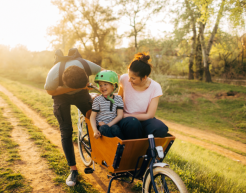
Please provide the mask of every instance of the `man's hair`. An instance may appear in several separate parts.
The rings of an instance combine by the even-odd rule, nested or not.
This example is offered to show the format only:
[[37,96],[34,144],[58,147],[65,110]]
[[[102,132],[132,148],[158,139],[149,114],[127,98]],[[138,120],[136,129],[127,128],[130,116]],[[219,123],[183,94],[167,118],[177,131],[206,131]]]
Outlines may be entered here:
[[81,68],[77,66],[69,66],[64,72],[62,76],[63,83],[70,88],[74,88],[75,89],[80,88],[84,88],[88,82],[88,77],[84,69]]

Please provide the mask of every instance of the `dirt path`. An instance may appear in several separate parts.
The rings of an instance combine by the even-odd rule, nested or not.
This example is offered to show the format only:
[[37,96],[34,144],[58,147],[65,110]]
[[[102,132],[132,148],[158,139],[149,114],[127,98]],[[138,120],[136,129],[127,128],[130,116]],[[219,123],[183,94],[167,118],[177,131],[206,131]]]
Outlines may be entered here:
[[18,119],[14,117],[13,113],[6,102],[0,97],[0,107],[3,107],[3,116],[7,118],[8,122],[10,122],[14,128],[11,133],[11,136],[15,142],[19,145],[18,147],[19,153],[21,157],[21,161],[19,161],[15,164],[14,169],[24,175],[26,179],[30,182],[30,185],[33,189],[32,193],[44,193],[48,192],[53,193],[58,193],[56,192],[62,193],[63,191],[61,187],[54,184],[52,179],[56,178],[53,173],[49,168],[47,163],[45,159],[40,157],[40,153],[38,149],[33,142],[29,137],[27,130],[25,128],[18,126]]
[[[228,139],[212,133],[208,133],[208,131],[204,131],[197,129],[185,126],[179,124],[164,120],[162,120],[170,129],[170,133],[174,135],[176,137],[181,140],[187,141],[192,143],[203,147],[218,153],[227,157],[235,161],[242,162],[245,166],[246,164],[246,157],[229,150],[219,146],[211,143],[221,144],[220,145],[235,149],[240,151],[246,153],[246,144],[244,144],[240,142]],[[195,137],[195,138],[187,136],[183,134],[178,133],[181,132]],[[198,139],[203,139],[212,142],[212,143],[205,142]]]
[[[47,138],[48,139],[59,148],[61,152],[63,152],[61,143],[60,132],[56,129],[55,129],[48,124],[45,119],[38,115],[35,111],[31,109],[25,104],[11,93],[7,89],[0,85],[0,91],[7,95],[12,102],[17,105],[17,107],[21,109],[27,116],[33,120],[35,126],[39,127]],[[95,167],[96,171],[92,174],[84,174],[84,165],[79,155],[79,151],[77,146],[75,146],[75,152],[77,165],[79,172],[87,182],[91,183],[93,187],[97,189],[100,192],[107,192],[107,188],[108,186],[109,180],[107,177],[107,171],[96,164]],[[111,188],[111,192],[123,193],[127,192],[129,193],[134,192],[131,189],[132,185],[131,185],[117,181],[113,181]]]
[[212,133],[208,133],[208,131],[205,131],[189,127],[185,126],[175,123],[169,121],[163,120],[163,122],[167,124],[172,130],[180,131],[180,132],[189,134],[189,135],[197,137],[197,138],[207,140],[215,143],[220,144],[224,146],[239,150],[245,153],[246,153],[246,144],[240,143],[242,142],[232,140],[218,135]]

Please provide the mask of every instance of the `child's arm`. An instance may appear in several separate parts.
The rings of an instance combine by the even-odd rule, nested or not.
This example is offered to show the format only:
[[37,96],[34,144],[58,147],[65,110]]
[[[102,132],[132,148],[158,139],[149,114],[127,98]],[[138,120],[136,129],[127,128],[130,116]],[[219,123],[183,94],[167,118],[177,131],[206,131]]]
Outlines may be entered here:
[[90,121],[94,134],[94,136],[97,140],[101,135],[101,134],[98,130],[96,124],[96,118],[97,112],[92,111],[90,117]]
[[114,119],[109,123],[107,124],[110,128],[113,124],[114,125],[120,121],[123,117],[123,109],[117,109],[117,117]]

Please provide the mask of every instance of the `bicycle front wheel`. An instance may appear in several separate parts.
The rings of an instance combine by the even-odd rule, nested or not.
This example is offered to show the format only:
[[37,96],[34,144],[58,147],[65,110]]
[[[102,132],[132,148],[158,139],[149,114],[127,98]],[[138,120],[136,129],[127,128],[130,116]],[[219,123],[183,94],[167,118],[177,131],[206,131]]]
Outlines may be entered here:
[[79,112],[78,134],[78,145],[80,156],[85,166],[90,167],[88,166],[92,165],[91,153],[90,151],[89,136],[87,132],[85,121],[83,115],[82,115]]
[[[187,189],[186,189],[185,185],[181,179],[174,171],[169,168],[166,168],[158,167],[153,169],[153,172],[155,184],[158,191],[158,193],[188,193]],[[151,180],[151,178],[149,170],[148,170],[145,175],[143,185],[143,193],[155,193]]]

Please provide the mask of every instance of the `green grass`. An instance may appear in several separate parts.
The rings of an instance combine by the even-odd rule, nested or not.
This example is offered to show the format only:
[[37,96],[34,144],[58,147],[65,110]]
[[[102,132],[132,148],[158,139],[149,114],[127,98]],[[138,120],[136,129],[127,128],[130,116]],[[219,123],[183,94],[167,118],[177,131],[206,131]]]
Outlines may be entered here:
[[3,115],[2,113],[2,109],[0,109],[0,192],[8,193],[9,192],[20,192],[27,193],[32,192],[32,189],[25,178],[19,172],[15,171],[14,170],[14,166],[20,158],[20,156],[17,149],[18,145],[18,144],[13,141],[10,134],[13,128]]
[[199,138],[193,135],[188,134],[180,131],[175,130],[176,133],[179,133],[183,135],[183,136],[187,136],[197,139],[201,141],[203,141],[207,143],[213,144],[219,146],[223,148],[239,154],[245,156],[246,156],[246,153],[236,149],[226,146],[222,145],[218,143],[213,142],[208,140]]
[[36,87],[42,89],[44,88],[44,83],[39,81],[32,81],[28,80],[25,76],[22,75],[24,74],[16,73],[16,71],[9,71],[7,72],[3,70],[4,71],[0,71],[0,76],[5,78],[8,79],[12,79],[10,80],[21,82],[21,83]]
[[[48,141],[42,132],[42,131],[33,124],[32,120],[27,117],[9,100],[7,96],[3,95],[0,91],[0,97],[2,97],[10,106],[13,111],[15,116],[19,119],[19,126],[22,126],[26,128],[29,134],[31,139],[33,139],[35,143],[40,150],[41,152],[41,156],[47,159],[49,166],[49,168],[53,170],[56,176],[54,180],[55,183],[62,185],[65,191],[68,192],[76,193],[77,192],[81,193],[86,192],[98,192],[94,188],[81,177],[83,176],[79,176],[79,181],[75,187],[73,187],[69,188],[65,183],[66,178],[69,174],[69,167],[67,164],[66,158],[64,156],[57,148],[56,146],[52,144],[49,140]],[[6,146],[10,146],[9,141]],[[6,140],[7,142],[7,139],[3,139]]]
[[[242,86],[238,86],[215,83],[207,83],[195,81],[181,80],[169,80],[169,88],[163,96],[161,97],[157,113],[157,117],[204,130],[207,130],[225,137],[246,143],[246,100],[245,102],[246,94],[246,88]],[[220,93],[225,93],[229,91],[234,91],[240,93],[240,97],[222,98],[215,97]]]
[[206,149],[184,141],[176,140],[170,151],[165,159],[165,162],[169,163],[171,168],[177,173],[181,176],[187,187],[189,192],[214,192],[227,193],[246,192],[246,166],[226,158],[210,151]]
[[[184,181],[190,192],[212,192],[225,193],[232,192],[234,193],[245,192],[246,188],[246,183],[244,179],[246,179],[246,167],[240,163],[236,162],[205,149],[189,143],[186,143],[176,140],[167,157],[164,161],[170,164],[170,167],[181,176],[182,180]],[[35,106],[36,110],[42,115],[41,113],[44,109],[48,111],[47,105],[50,98],[46,93],[35,90],[21,84],[0,78],[0,83],[16,95],[17,97],[30,104],[32,102]],[[188,95],[184,98],[182,93],[177,96],[182,96],[183,104],[179,113],[181,113],[182,108],[187,109],[187,108],[192,110],[193,104]],[[74,128],[76,128],[77,117],[76,112],[73,115]],[[202,99],[202,105],[207,106],[204,104],[210,104],[210,100]],[[55,120],[55,116],[48,116],[51,122]],[[133,187],[139,192],[139,183]],[[34,101],[38,102],[37,96],[41,101],[38,106]],[[63,181],[58,176],[57,181]],[[45,97],[49,98],[42,102],[42,101]],[[161,99],[161,103],[163,104],[164,99]],[[191,115],[193,113],[187,112]],[[171,104],[174,105],[175,101]],[[177,105],[178,108],[181,105]]]
[[[53,114],[53,101],[51,96],[41,90],[39,90],[35,89],[23,84],[19,83],[20,82],[10,80],[3,78],[0,77],[0,83],[4,86],[17,97],[23,101],[25,103],[31,108],[41,115],[42,117],[46,118],[47,122],[52,126],[58,129],[59,129],[59,125]],[[76,141],[77,139],[77,108],[74,106],[72,106],[71,111],[73,125],[74,131],[73,140]]]

